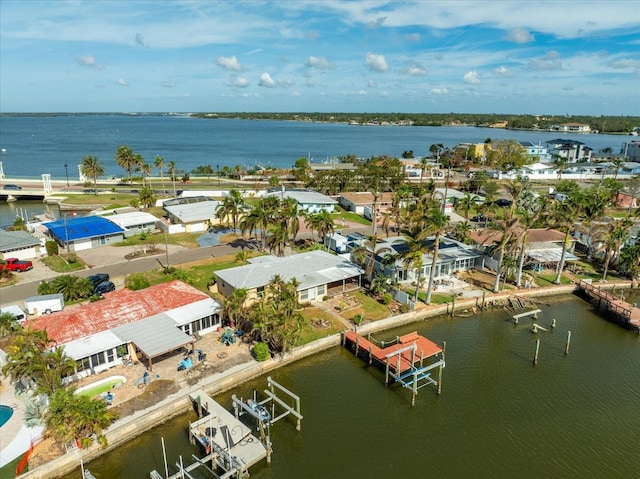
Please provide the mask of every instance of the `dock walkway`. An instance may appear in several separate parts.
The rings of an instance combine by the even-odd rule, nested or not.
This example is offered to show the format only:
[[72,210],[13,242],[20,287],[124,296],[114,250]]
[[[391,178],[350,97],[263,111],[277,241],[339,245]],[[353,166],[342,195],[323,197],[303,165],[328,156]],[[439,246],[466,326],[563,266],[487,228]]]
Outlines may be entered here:
[[603,308],[609,313],[613,315],[624,324],[640,332],[640,308],[627,302],[620,298],[615,297],[614,295],[595,286],[590,283],[581,280],[578,284],[579,288],[589,296],[598,300],[598,306]]

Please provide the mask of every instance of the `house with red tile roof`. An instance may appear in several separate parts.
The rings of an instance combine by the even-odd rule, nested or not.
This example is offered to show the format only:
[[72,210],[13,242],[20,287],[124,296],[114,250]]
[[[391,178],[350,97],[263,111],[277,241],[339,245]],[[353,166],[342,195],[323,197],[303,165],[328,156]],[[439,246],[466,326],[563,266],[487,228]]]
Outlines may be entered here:
[[57,346],[63,346],[66,354],[77,362],[80,376],[100,371],[121,363],[125,356],[145,356],[151,365],[152,359],[185,346],[191,342],[193,333],[204,334],[218,330],[222,306],[208,295],[183,282],[176,280],[136,291],[124,289],[105,294],[104,299],[36,318],[28,323],[33,329],[46,330],[49,338],[55,341]]

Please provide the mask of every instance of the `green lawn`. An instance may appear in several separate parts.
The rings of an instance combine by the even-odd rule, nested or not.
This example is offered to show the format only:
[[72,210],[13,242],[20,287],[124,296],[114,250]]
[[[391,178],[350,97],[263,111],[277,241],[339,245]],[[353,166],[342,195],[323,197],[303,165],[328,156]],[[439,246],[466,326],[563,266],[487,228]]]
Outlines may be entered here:
[[380,303],[362,291],[357,291],[348,295],[353,296],[360,302],[359,306],[349,309],[340,314],[342,317],[350,321],[359,321],[362,314],[363,320],[375,321],[391,316],[389,308],[385,305]]
[[349,222],[352,222],[369,226],[372,222],[359,215],[355,213],[342,210],[337,213],[333,213],[334,219],[334,223],[336,224],[336,228],[339,228],[341,225],[342,219]]
[[[341,332],[344,328],[340,321],[324,310],[318,307],[309,307],[304,309],[301,313],[305,320],[304,323],[299,341],[300,346],[301,345],[307,344],[318,339],[332,335]],[[332,325],[329,327],[318,327],[313,324],[317,321],[327,321]]]
[[164,245],[165,243],[179,245],[188,248],[194,248],[198,247],[197,239],[202,235],[202,232],[197,232],[195,233],[178,233],[165,235],[164,233],[141,234],[130,237],[122,241],[112,244],[112,246],[120,247],[121,246],[135,246],[147,244],[147,245],[154,244],[158,246]]
[[71,262],[67,261],[65,255],[58,255],[54,256],[50,256],[41,258],[41,261],[48,267],[54,271],[60,273],[66,273],[85,269],[86,265],[80,258],[74,255],[75,259]]

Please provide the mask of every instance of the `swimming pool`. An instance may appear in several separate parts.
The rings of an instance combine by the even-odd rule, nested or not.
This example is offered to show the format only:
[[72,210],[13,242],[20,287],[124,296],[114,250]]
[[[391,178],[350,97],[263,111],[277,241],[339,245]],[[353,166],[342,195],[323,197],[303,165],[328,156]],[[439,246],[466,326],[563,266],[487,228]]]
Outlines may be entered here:
[[126,383],[126,377],[119,375],[115,375],[100,380],[83,387],[81,387],[76,390],[76,394],[87,395],[85,396],[93,397],[108,391],[122,384]]
[[6,423],[7,423],[13,414],[13,410],[10,406],[4,405],[0,405],[0,427],[1,427]]

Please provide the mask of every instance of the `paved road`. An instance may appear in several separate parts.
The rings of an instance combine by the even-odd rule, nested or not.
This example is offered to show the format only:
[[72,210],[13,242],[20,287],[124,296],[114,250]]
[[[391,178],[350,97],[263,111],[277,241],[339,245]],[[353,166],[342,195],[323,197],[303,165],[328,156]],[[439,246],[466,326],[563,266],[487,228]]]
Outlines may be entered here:
[[[78,256],[90,267],[73,274],[84,277],[97,273],[108,273],[117,287],[122,287],[126,276],[133,273],[152,270],[166,265],[166,253],[127,261],[124,256],[133,251],[134,247],[124,247],[104,246],[99,248],[77,252]],[[41,263],[34,261],[34,270],[18,275],[18,284],[0,289],[0,304],[4,306],[16,304],[22,307],[24,298],[36,295],[39,284],[44,280],[48,280],[58,275]],[[169,264],[173,266],[194,261],[234,254],[245,249],[255,249],[254,245],[249,242],[235,242],[229,244],[188,249],[174,245],[169,245]],[[364,232],[369,227],[341,229],[346,233],[357,231]],[[303,234],[298,237],[308,236]]]

